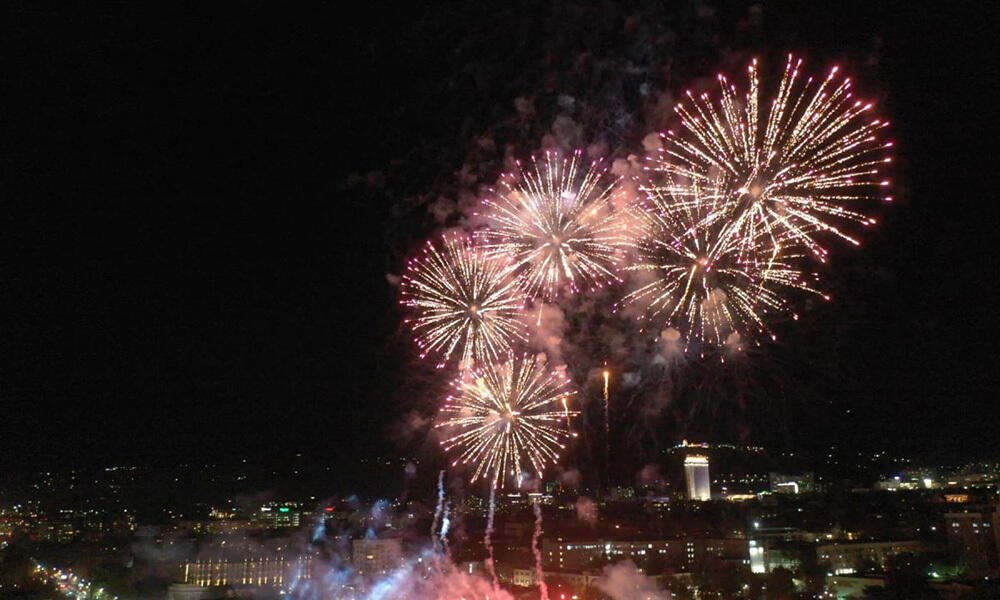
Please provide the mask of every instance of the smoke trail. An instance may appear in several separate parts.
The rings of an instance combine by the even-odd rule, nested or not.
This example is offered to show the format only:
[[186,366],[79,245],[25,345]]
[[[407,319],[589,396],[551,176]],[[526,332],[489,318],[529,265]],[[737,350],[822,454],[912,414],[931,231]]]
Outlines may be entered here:
[[443,510],[442,521],[440,537],[445,557],[450,560],[450,551],[448,539],[447,537],[450,526],[450,503],[445,502]]
[[544,574],[542,564],[542,555],[538,545],[539,539],[542,532],[542,514],[539,500],[536,498],[533,503],[533,507],[535,518],[535,528],[532,540],[532,549],[535,559],[535,563],[536,577],[541,596],[539,600],[549,600],[547,585],[544,580]]
[[494,556],[494,551],[491,539],[494,530],[495,502],[496,487],[493,484],[490,489],[488,516],[484,539],[484,543],[488,552],[487,565],[493,581],[494,587],[499,588],[499,582],[495,567]]
[[324,537],[325,533],[325,522],[321,519],[318,518],[313,530],[311,538],[311,543],[317,543]]
[[438,500],[431,528],[432,546],[433,549],[436,553],[438,550],[439,540],[437,532],[438,526],[442,513],[445,495],[443,478],[446,471],[442,469],[439,473],[438,484]]

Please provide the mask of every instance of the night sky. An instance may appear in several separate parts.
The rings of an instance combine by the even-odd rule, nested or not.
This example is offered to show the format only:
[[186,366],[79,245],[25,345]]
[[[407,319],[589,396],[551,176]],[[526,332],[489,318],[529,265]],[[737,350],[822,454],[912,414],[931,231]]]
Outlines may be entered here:
[[[398,270],[407,249],[434,231],[428,220],[399,209],[400,199],[435,189],[462,167],[462,154],[434,150],[468,143],[468,125],[510,118],[519,83],[510,73],[544,57],[543,43],[503,27],[523,22],[535,36],[574,36],[552,24],[550,3],[526,4],[522,10],[471,3],[452,10],[368,6],[369,14],[347,14],[328,4],[298,13],[252,5],[224,12],[148,12],[122,4],[95,9],[17,3],[9,12],[2,60],[3,184],[0,268],[0,467],[31,471],[40,466],[277,456],[303,451],[335,463],[402,451],[393,426],[427,388],[407,370],[412,349],[399,330],[396,290],[385,276]],[[861,3],[852,6],[762,2],[757,31],[727,36],[749,5],[719,8],[707,19],[669,23],[681,35],[706,27],[703,44],[778,61],[790,50],[805,55],[816,72],[836,61],[861,66],[857,86],[877,98],[897,143],[896,197],[862,248],[838,254],[828,270],[837,302],[809,317],[796,337],[811,368],[790,368],[791,383],[819,391],[794,403],[792,427],[817,448],[832,441],[954,461],[996,455],[997,324],[995,97],[995,7]],[[357,186],[376,171],[407,183],[381,195],[379,186]],[[455,58],[478,44],[492,47],[486,60],[470,66]],[[708,55],[685,71],[709,77],[719,68],[719,56]],[[489,29],[491,9],[499,13],[490,43],[468,37]],[[595,41],[594,53],[610,51],[614,37]],[[484,105],[479,90],[500,90]]]

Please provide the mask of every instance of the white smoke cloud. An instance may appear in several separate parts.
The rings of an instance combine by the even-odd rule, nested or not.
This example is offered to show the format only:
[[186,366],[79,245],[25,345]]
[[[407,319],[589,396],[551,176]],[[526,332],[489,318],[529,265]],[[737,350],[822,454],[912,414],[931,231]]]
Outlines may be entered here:
[[642,143],[643,147],[647,152],[651,153],[661,149],[663,146],[661,136],[657,133],[649,133],[643,138]]
[[602,143],[594,143],[586,147],[585,155],[589,160],[599,160],[604,158],[608,154],[609,150],[606,144]]
[[630,388],[634,387],[640,383],[642,379],[641,374],[636,372],[625,372],[621,378],[621,384],[623,388]]
[[595,582],[595,586],[614,600],[670,600],[670,593],[660,589],[652,579],[640,572],[634,563],[630,561],[624,561],[615,565],[605,567],[602,576]]
[[[625,290],[635,290],[654,282],[657,278],[657,274],[653,271],[648,269],[642,269],[638,270],[632,270],[627,273],[627,281],[625,285]],[[619,312],[621,316],[629,319],[638,320],[643,318],[650,304],[651,298],[646,296],[633,301],[625,302]]]
[[486,151],[493,151],[496,146],[496,142],[494,137],[490,135],[483,135],[476,138],[475,142],[479,149]]
[[393,438],[405,442],[425,436],[431,424],[431,418],[427,417],[416,410],[411,411],[399,418],[392,429]]
[[522,473],[518,483],[518,488],[521,490],[529,493],[542,491],[542,480],[536,477],[534,473],[526,471]]
[[647,120],[649,125],[659,130],[666,129],[674,115],[673,108],[675,104],[673,97],[669,92],[664,92],[657,95],[655,103],[652,103]]
[[527,119],[534,115],[535,111],[533,100],[522,97],[518,97],[514,99],[514,107],[521,119]]
[[566,470],[560,473],[558,478],[563,487],[569,490],[575,490],[579,488],[582,483],[582,474],[577,468],[571,468],[573,469]]
[[658,343],[658,354],[669,362],[670,361],[680,359],[683,355],[683,348],[680,331],[673,327],[668,327],[660,332]]
[[575,513],[577,518],[582,521],[587,523],[592,527],[596,526],[599,515],[598,508],[595,502],[591,499],[584,496],[579,496],[575,504]]
[[742,337],[739,332],[733,331],[726,337],[725,344],[729,350],[742,350]]
[[427,552],[417,560],[411,561],[376,583],[365,597],[365,600],[437,600],[441,598],[464,598],[468,600],[513,600],[513,596],[502,590],[495,588],[492,583],[479,573],[470,573],[459,569],[448,560]]
[[641,158],[631,153],[627,158],[620,158],[613,161],[611,168],[612,174],[622,177],[630,177],[642,175],[642,163]]
[[565,149],[570,149],[580,147],[584,139],[584,132],[582,126],[567,115],[560,115],[555,118],[552,128],[552,137],[554,138],[555,146]]
[[444,196],[439,196],[436,200],[428,205],[427,209],[432,215],[437,223],[441,224],[445,223],[450,216],[456,209],[456,203],[452,200]]
[[532,338],[536,346],[545,352],[550,364],[563,364],[562,343],[567,324],[564,312],[559,306],[552,304],[545,304],[542,306],[533,308],[525,313],[523,317],[533,330]]

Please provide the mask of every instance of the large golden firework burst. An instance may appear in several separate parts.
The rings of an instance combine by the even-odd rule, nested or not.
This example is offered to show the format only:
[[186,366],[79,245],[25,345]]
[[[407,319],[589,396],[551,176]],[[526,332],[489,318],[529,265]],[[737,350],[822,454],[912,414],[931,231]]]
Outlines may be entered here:
[[488,363],[460,376],[453,382],[454,392],[446,400],[441,410],[442,419],[438,424],[446,437],[441,443],[446,452],[454,455],[453,466],[466,465],[472,469],[472,482],[484,477],[494,487],[503,487],[509,478],[519,479],[526,472],[541,478],[546,466],[556,462],[568,438],[576,436],[569,429],[569,420],[576,412],[569,409],[568,401],[575,393],[567,377],[559,370],[550,370],[542,358],[523,356],[501,363]]

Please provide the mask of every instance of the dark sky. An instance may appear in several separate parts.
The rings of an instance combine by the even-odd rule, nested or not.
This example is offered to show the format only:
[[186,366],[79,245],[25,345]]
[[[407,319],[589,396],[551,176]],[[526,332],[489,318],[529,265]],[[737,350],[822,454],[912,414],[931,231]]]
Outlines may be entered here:
[[[432,83],[455,74],[451,56],[464,20],[488,14],[482,6],[433,13],[443,37],[418,38],[408,29],[422,14],[413,5],[352,16],[328,5],[295,13],[254,5],[219,13],[142,12],[123,3],[94,10],[22,3],[10,9],[0,67],[4,101],[0,351],[0,467],[211,457],[278,455],[303,449],[337,461],[395,449],[386,432],[408,390],[393,290],[384,274],[398,267],[398,234],[390,200],[342,191],[348,174],[389,169],[390,161],[472,117]],[[859,444],[967,459],[992,450],[1000,422],[997,416],[996,216],[995,99],[987,93],[998,77],[992,33],[998,16],[989,4],[909,9],[910,3],[832,5],[764,3],[756,52],[774,57],[793,49],[822,64],[879,50],[878,80],[858,83],[879,93],[898,146],[898,201],[867,245],[838,264],[838,307],[824,312],[812,336],[823,345],[833,330],[851,332],[832,347],[836,361],[814,365],[835,388],[821,410],[799,414],[807,429]],[[451,172],[462,166],[445,162],[415,174],[415,188]]]

